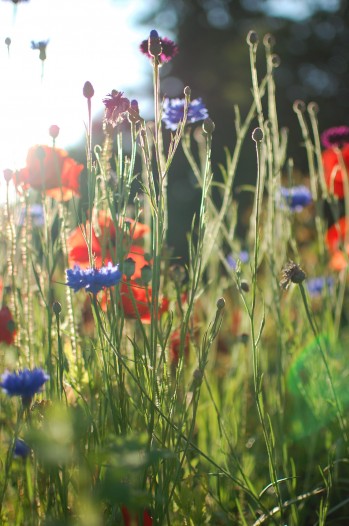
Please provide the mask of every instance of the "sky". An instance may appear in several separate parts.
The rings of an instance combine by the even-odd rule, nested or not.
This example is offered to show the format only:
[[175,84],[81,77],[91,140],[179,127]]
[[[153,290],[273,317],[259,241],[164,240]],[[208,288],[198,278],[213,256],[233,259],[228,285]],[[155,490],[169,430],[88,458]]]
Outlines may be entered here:
[[[125,92],[126,97],[139,99],[141,113],[152,111],[145,97],[143,102],[149,106],[142,111],[142,94],[151,82],[152,72],[149,60],[138,51],[140,42],[147,37],[152,27],[137,23],[145,9],[157,4],[155,0],[131,0],[32,0],[15,5],[10,1],[0,0],[0,68],[2,81],[0,91],[0,171],[9,168],[14,170],[24,167],[27,152],[30,146],[37,144],[51,144],[52,139],[48,136],[48,128],[53,124],[60,126],[60,133],[56,143],[57,147],[69,149],[84,138],[87,119],[87,103],[82,94],[83,84],[88,80],[94,85],[95,93],[92,102],[92,113],[102,115],[104,107],[101,100],[113,89]],[[31,49],[31,41],[49,40],[42,77],[42,62],[39,58],[39,51]],[[164,27],[165,35],[173,38],[175,34]],[[4,40],[11,37],[9,53]],[[160,32],[162,28],[154,26]]]

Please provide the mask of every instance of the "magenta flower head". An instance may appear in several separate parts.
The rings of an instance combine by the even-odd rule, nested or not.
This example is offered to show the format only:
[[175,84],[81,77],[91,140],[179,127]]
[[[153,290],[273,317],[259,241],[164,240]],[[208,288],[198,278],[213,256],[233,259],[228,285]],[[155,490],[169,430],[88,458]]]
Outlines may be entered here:
[[154,41],[154,44],[160,44],[161,50],[159,55],[160,63],[169,62],[172,58],[178,54],[178,46],[173,41],[166,37],[161,38],[156,30],[152,30],[150,33],[149,39],[142,41],[140,45],[140,51],[148,57],[153,58],[152,50],[148,48],[152,45],[152,41]]
[[0,385],[5,393],[9,396],[21,396],[24,405],[28,405],[35,394],[40,392],[45,382],[49,380],[49,376],[40,368],[36,368],[32,370],[25,369],[21,371],[11,373],[6,371],[2,376]]
[[92,294],[96,294],[104,288],[113,286],[119,283],[122,275],[118,265],[114,266],[109,261],[108,266],[99,269],[93,268],[82,269],[76,264],[73,269],[68,269],[66,272],[67,279],[66,284],[76,292],[79,290],[84,288],[87,292],[91,292]]
[[31,48],[34,50],[39,50],[39,56],[40,60],[44,61],[47,57],[46,56],[46,49],[49,42],[49,40],[45,40],[47,41],[42,41],[34,42],[36,41],[31,41]]
[[333,127],[326,130],[321,134],[321,139],[322,145],[326,148],[338,147],[340,148],[344,146],[344,144],[349,143],[349,126],[340,126],[338,127]]
[[[178,99],[180,98],[171,99],[165,98],[163,106],[163,111],[162,120],[164,121],[166,128],[175,131],[180,121],[183,119],[184,115],[185,99]],[[203,103],[201,98],[193,99],[189,104],[186,124],[191,124],[206,119],[208,116],[208,111]]]
[[103,100],[105,107],[105,121],[115,127],[122,122],[123,122],[126,117],[126,113],[130,107],[130,103],[129,99],[123,96],[123,92],[119,92],[116,90],[112,90]]

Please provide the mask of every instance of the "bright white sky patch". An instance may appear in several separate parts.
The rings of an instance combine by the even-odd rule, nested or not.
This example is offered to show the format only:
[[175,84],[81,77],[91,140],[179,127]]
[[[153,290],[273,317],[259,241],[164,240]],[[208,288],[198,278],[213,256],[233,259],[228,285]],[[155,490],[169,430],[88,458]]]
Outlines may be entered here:
[[[85,133],[84,123],[87,119],[87,103],[81,92],[86,79],[91,82],[95,90],[95,95],[92,100],[93,113],[101,113],[104,108],[102,100],[112,89],[124,91],[126,97],[139,99],[142,112],[141,101],[145,86],[149,84],[152,75],[150,63],[138,50],[140,42],[147,37],[152,27],[136,26],[135,21],[144,10],[154,6],[156,0],[147,0],[147,2],[122,0],[117,2],[109,0],[31,0],[18,4],[15,19],[13,2],[0,1],[0,66],[1,76],[0,101],[0,179],[4,168],[18,169],[24,167],[28,148],[35,144],[52,144],[47,131],[50,125],[57,124],[60,128],[60,134],[57,140],[57,147],[67,148],[81,140]],[[41,62],[39,52],[31,49],[31,41],[48,40],[47,59],[44,64],[44,75],[41,81]],[[10,58],[4,41],[7,37],[11,37]],[[5,190],[1,184],[1,194]]]

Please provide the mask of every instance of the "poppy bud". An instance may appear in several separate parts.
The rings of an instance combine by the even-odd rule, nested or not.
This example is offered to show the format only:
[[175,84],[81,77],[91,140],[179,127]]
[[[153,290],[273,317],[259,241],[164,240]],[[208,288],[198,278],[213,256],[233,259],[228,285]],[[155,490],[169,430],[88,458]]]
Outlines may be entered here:
[[56,139],[58,137],[60,129],[57,125],[51,125],[49,129],[49,135],[54,139]]
[[57,315],[59,315],[61,312],[62,308],[60,302],[56,301],[55,301],[52,306],[53,312]]
[[126,259],[125,258],[123,269],[123,271],[125,275],[128,279],[134,274],[135,270],[135,261],[130,257]]
[[9,49],[9,47],[11,43],[11,38],[7,37],[5,40],[5,44]]
[[152,270],[150,266],[148,265],[144,265],[141,270],[141,280],[143,284],[147,284],[151,281],[152,277]]
[[9,169],[5,169],[3,172],[4,178],[7,183],[9,183],[12,179],[13,175],[13,171]]
[[83,93],[84,97],[85,97],[89,99],[93,97],[94,93],[94,89],[92,85],[89,81],[86,81],[83,87]]

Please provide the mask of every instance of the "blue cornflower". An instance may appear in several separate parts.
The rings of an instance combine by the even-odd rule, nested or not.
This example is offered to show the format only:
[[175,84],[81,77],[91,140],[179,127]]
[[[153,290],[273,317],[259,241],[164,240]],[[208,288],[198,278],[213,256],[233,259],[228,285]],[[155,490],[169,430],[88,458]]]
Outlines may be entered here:
[[243,263],[247,263],[249,260],[249,255],[247,251],[243,250],[236,256],[232,255],[234,254],[229,254],[227,257],[227,261],[230,267],[234,270],[236,270],[237,262],[239,260]]
[[46,49],[49,42],[49,40],[44,40],[46,41],[42,41],[34,42],[36,41],[31,41],[31,49],[35,50],[39,50],[39,56],[40,60],[44,61],[47,57],[46,56]]
[[302,210],[306,206],[312,202],[312,196],[310,191],[304,184],[299,186],[291,187],[292,188],[281,187],[280,192],[282,200],[286,203],[291,211],[295,211],[297,212]]
[[14,450],[13,451],[13,455],[16,457],[26,458],[30,453],[31,449],[22,439],[17,438],[15,442]]
[[[164,121],[166,128],[175,131],[179,123],[184,118],[184,113],[185,99],[178,99],[180,98],[171,99],[165,98],[163,106],[163,113],[162,120]],[[189,104],[186,124],[190,124],[206,119],[208,116],[208,111],[204,105],[201,98],[192,100]]]
[[328,276],[330,277],[317,277],[306,280],[306,284],[309,294],[311,297],[315,297],[320,296],[322,292],[326,287],[330,290],[332,289],[334,285],[334,281],[333,277]]
[[23,400],[30,400],[36,393],[40,392],[42,387],[47,380],[49,380],[49,376],[40,368],[36,368],[32,370],[25,369],[22,371],[11,373],[7,371],[2,375],[2,381],[0,385],[8,396],[21,396]]
[[73,269],[68,269],[66,272],[67,280],[66,284],[76,292],[84,287],[86,291],[96,294],[105,287],[110,287],[119,283],[122,276],[121,272],[119,270],[119,265],[113,266],[111,262],[109,262],[107,267],[102,267],[99,269],[94,268],[82,269],[76,264]]

